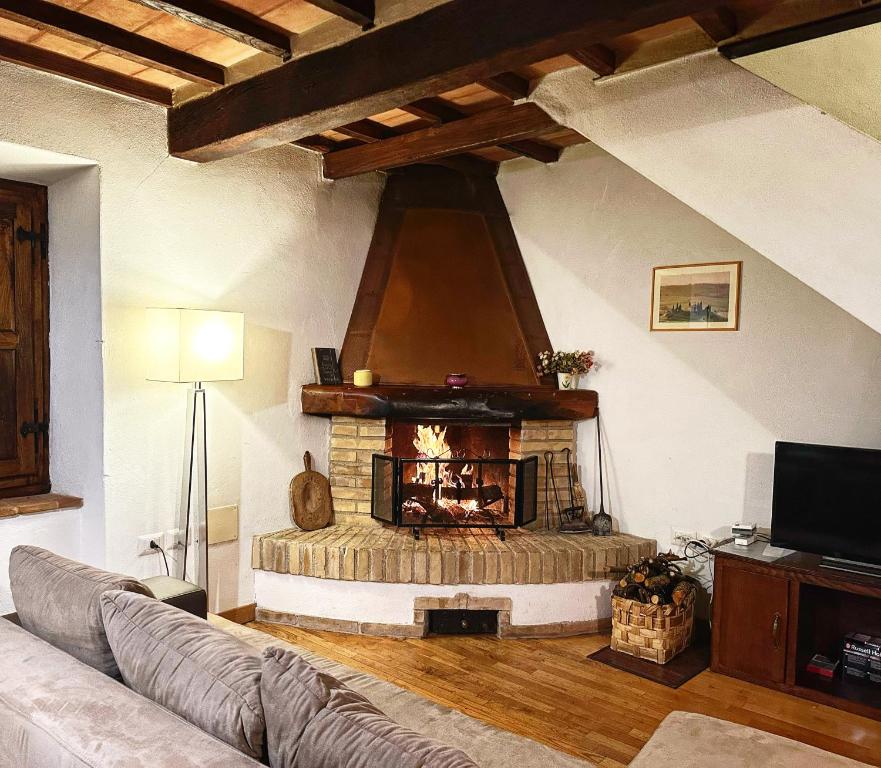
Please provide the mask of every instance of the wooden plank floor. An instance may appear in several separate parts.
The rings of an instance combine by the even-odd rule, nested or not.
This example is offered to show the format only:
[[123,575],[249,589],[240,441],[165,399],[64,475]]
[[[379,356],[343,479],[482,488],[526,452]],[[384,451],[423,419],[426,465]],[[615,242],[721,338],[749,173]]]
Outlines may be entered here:
[[394,683],[481,720],[534,739],[607,768],[628,765],[665,716],[676,709],[697,712],[769,731],[881,767],[881,723],[706,671],[676,691],[586,659],[586,655],[609,643],[608,635],[545,640],[499,640],[488,637],[444,637],[398,640],[306,630],[257,622],[247,625]]

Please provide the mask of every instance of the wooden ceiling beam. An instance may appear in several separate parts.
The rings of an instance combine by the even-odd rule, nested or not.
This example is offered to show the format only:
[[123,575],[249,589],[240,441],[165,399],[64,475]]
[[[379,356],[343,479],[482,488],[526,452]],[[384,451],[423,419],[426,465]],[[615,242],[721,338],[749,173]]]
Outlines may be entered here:
[[309,136],[292,143],[297,146],[314,151],[324,153],[361,145],[363,142],[352,139],[338,141],[318,134]]
[[378,141],[397,136],[397,132],[381,123],[368,119],[363,119],[335,128],[334,130],[345,135],[359,140],[366,143]]
[[594,43],[705,10],[706,0],[558,0],[552,3],[537,3],[532,0],[451,0],[399,22],[383,26],[333,47],[295,58],[285,64],[173,108],[169,116],[169,149],[174,156],[200,161],[217,159],[291,141],[481,80]]
[[286,59],[290,57],[292,51],[290,34],[282,28],[268,22],[259,17],[227,4],[210,0],[133,0],[141,5],[157,10],[218,33],[261,51]]
[[522,141],[508,142],[497,145],[501,148],[527,158],[546,164],[555,163],[560,159],[562,152],[561,148],[544,144],[531,140],[520,140]]
[[481,148],[523,140],[557,129],[557,123],[536,104],[527,102],[519,105],[488,110],[462,119],[357,147],[330,153],[324,156],[325,178],[338,179],[378,170],[383,170],[418,163],[425,163]]
[[874,4],[847,12],[790,26],[746,39],[731,42],[719,47],[719,52],[728,58],[733,59],[799,43],[881,22],[881,5]]
[[614,73],[617,65],[617,57],[615,51],[602,44],[595,44],[570,51],[569,55],[583,65],[601,77],[610,75]]
[[87,62],[61,55],[47,49],[0,37],[0,59],[38,70],[50,73],[168,107],[172,104],[172,91],[164,87],[93,65]]
[[529,81],[512,72],[504,72],[492,77],[479,80],[478,84],[485,88],[514,101],[525,98],[529,95],[531,89]]
[[739,30],[735,13],[729,8],[720,6],[705,12],[692,15],[691,18],[713,41],[717,43],[735,36]]
[[0,0],[0,17],[72,40],[79,43],[96,46],[103,50],[148,67],[157,69],[187,80],[211,86],[223,85],[225,81],[225,67],[143,36],[131,32],[88,15],[72,11],[62,6],[42,0]]
[[357,25],[364,29],[368,29],[374,25],[375,15],[375,0],[306,0],[312,5]]
[[[402,110],[435,124],[448,123],[465,118],[467,114],[454,105],[449,104],[438,98],[430,97],[401,107]],[[563,151],[559,148],[529,140],[501,143],[499,147],[513,153],[545,163],[552,163],[558,161]]]
[[435,124],[454,121],[463,117],[464,113],[454,106],[436,97],[428,97],[399,107],[401,110],[426,121]]

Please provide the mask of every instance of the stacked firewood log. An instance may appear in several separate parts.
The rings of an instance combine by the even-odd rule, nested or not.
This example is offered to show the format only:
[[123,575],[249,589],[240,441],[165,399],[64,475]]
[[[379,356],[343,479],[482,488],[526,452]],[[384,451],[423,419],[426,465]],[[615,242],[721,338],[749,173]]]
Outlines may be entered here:
[[613,591],[615,596],[656,605],[673,604],[679,606],[695,591],[695,580],[683,574],[678,562],[686,559],[669,552],[645,558],[627,568],[618,571],[623,574],[618,584]]

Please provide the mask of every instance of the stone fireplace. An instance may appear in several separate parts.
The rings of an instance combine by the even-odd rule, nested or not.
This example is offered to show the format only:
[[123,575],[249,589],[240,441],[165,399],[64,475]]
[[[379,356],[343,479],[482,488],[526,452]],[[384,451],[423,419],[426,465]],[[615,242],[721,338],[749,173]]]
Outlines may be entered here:
[[[622,534],[605,537],[558,533],[558,511],[586,500],[581,482],[593,479],[575,471],[570,492],[567,465],[578,468],[577,431],[583,422],[592,430],[599,402],[596,391],[558,391],[554,381],[535,372],[536,356],[551,345],[495,178],[438,167],[416,166],[390,173],[340,357],[343,385],[304,385],[301,398],[303,414],[329,419],[329,471],[335,524],[318,531],[285,530],[255,537],[252,557],[259,618],[307,627],[396,636],[423,636],[432,627],[453,625],[493,627],[501,637],[547,636],[600,631],[610,624],[611,569],[654,552],[653,541]],[[355,370],[366,368],[374,371],[374,386],[357,387],[350,383]],[[454,370],[467,372],[467,385],[455,389],[441,384]]]

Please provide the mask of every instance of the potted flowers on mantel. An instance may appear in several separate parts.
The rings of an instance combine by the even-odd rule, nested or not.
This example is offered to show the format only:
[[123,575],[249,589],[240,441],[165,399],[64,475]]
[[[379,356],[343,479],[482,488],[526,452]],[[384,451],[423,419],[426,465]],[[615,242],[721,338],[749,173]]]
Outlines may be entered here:
[[544,351],[538,354],[537,372],[542,376],[556,373],[558,382],[558,388],[562,390],[572,390],[577,389],[580,375],[585,374],[597,366],[593,351],[584,351],[577,350],[573,352],[558,352]]

